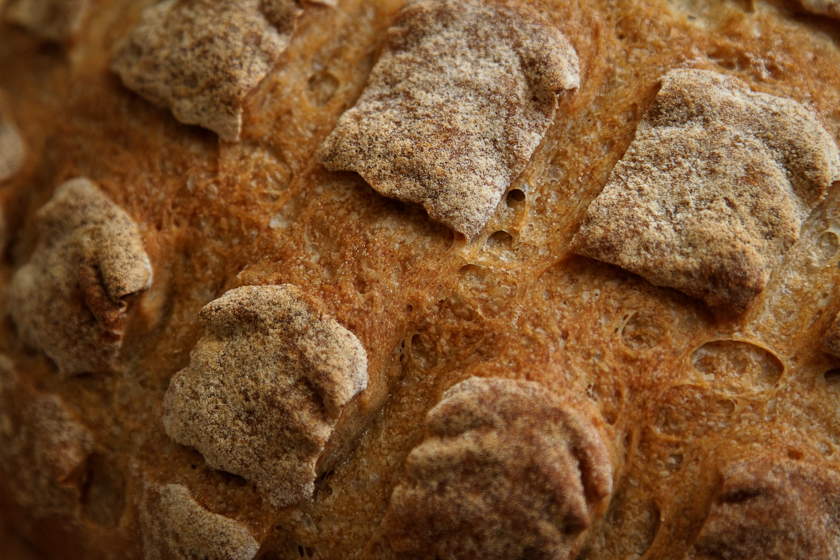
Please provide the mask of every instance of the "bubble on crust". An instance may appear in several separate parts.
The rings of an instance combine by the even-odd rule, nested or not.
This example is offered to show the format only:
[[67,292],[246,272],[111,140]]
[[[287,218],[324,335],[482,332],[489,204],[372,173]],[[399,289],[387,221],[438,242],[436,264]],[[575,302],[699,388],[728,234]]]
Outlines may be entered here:
[[26,145],[18,129],[12,121],[10,116],[0,109],[0,183],[10,180],[20,171],[23,166],[26,155]]
[[170,560],[193,559],[216,560],[252,560],[259,550],[259,544],[246,526],[235,520],[209,511],[195,501],[186,487],[176,484],[161,486],[146,485],[140,516],[142,530],[144,559],[149,560]]
[[190,365],[173,378],[164,400],[164,426],[170,438],[201,452],[210,466],[252,480],[274,505],[285,507],[312,496],[318,462],[345,406],[367,386],[367,358],[363,347],[356,337],[325,313],[321,304],[290,285],[278,286],[249,286],[232,290],[203,308],[200,315],[208,331],[198,342],[191,355]]
[[795,101],[752,91],[742,82],[707,71],[682,69],[669,72],[663,79],[660,92],[638,128],[633,143],[613,171],[602,193],[590,205],[582,226],[573,241],[574,252],[623,267],[646,278],[653,284],[675,288],[712,306],[744,311],[764,289],[771,271],[799,238],[801,224],[825,194],[829,185],[840,177],[840,151],[813,113]]
[[566,37],[530,8],[484,3],[474,0],[424,0],[406,7],[389,33],[387,49],[374,68],[369,83],[355,107],[344,114],[318,154],[321,161],[330,170],[356,171],[383,196],[424,205],[431,218],[472,238],[488,220],[513,179],[521,173],[554,118],[560,93],[580,87],[579,59]]
[[808,12],[815,15],[827,16],[835,18],[840,18],[840,0],[798,0],[798,2],[804,11]]
[[840,476],[827,468],[812,463],[772,457],[751,457],[728,466],[723,474],[723,480],[704,525],[686,558],[692,560],[725,558],[733,560],[751,560],[757,558],[769,560],[802,560],[835,558],[840,546],[840,527],[837,520],[840,515]]
[[127,213],[108,199],[97,186],[88,179],[78,178],[66,182],[58,188],[50,201],[36,213],[36,218],[41,238],[29,262],[16,272],[11,282],[9,308],[20,335],[26,343],[42,351],[54,361],[63,374],[72,374],[107,371],[115,362],[122,343],[125,327],[126,297],[149,287],[152,277],[151,266],[138,227]]
[[536,382],[472,378],[451,388],[425,418],[426,438],[406,459],[407,477],[394,489],[383,527],[395,551],[437,556],[443,560],[473,558],[500,559],[571,559],[579,548],[592,521],[592,511],[612,492],[612,468],[610,456],[598,430],[595,415],[582,413]]
[[[247,95],[269,72],[287,46],[303,10],[296,0],[230,0],[222,2],[215,0],[167,0],[145,10],[139,24],[116,48],[111,67],[121,78],[125,86],[156,104],[169,108],[177,120],[186,124],[196,124],[213,131],[224,141],[238,141],[241,133],[244,102]],[[334,2],[319,2],[330,6]]]
[[691,357],[692,366],[697,373],[716,390],[735,393],[756,390],[767,390],[777,385],[784,371],[784,366],[777,356],[765,349],[745,341],[719,340],[706,343],[696,350]]
[[82,496],[87,460],[93,449],[93,436],[76,418],[59,397],[36,393],[23,387],[19,382],[12,361],[0,356],[0,449],[0,469],[14,498],[21,506],[31,509],[35,517],[43,517],[52,514],[70,514],[77,511]]
[[73,37],[79,30],[90,9],[90,0],[10,0],[5,16],[6,21],[23,27],[45,39],[58,42],[64,41]]

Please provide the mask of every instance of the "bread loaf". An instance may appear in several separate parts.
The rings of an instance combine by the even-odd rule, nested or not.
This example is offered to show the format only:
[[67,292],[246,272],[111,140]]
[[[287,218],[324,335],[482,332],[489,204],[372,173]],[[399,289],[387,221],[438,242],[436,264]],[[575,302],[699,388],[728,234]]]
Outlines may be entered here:
[[835,559],[840,549],[840,107],[840,3],[836,0],[163,0],[0,0],[0,560],[25,559],[552,559]]

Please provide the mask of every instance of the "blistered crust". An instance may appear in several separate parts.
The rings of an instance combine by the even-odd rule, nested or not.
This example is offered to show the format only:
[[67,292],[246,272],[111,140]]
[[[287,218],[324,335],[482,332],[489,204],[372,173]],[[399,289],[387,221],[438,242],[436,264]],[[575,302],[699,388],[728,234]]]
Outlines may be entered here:
[[48,355],[65,374],[107,371],[114,363],[122,343],[125,326],[126,297],[149,286],[152,276],[151,266],[138,228],[128,214],[108,199],[95,184],[83,177],[66,182],[58,188],[50,201],[37,212],[36,217],[41,239],[29,262],[17,271],[11,282],[9,305],[11,315],[24,341]]
[[383,526],[394,550],[449,559],[573,559],[590,524],[593,504],[606,498],[612,491],[612,468],[610,456],[592,417],[573,408],[538,383],[511,380],[472,378],[451,388],[425,418],[426,438],[406,459],[407,477],[394,490]]
[[794,101],[752,91],[740,81],[700,70],[673,70],[663,78],[660,92],[638,128],[635,139],[613,171],[601,194],[590,205],[582,226],[572,242],[577,253],[623,267],[648,279],[653,284],[675,288],[712,306],[744,311],[765,287],[771,271],[799,237],[801,225],[832,182],[840,178],[840,151],[812,112]]
[[6,357],[0,355],[0,445],[3,451],[0,455],[0,470],[19,504],[32,509],[36,516],[73,511],[79,502],[84,481],[84,470],[88,457],[93,449],[93,436],[76,418],[58,396],[33,393],[22,388],[17,379],[13,365]]
[[250,560],[255,557],[259,549],[259,545],[247,527],[238,521],[210,512],[195,501],[187,488],[178,484],[170,484],[160,487],[147,484],[141,509],[141,522],[143,529],[143,551],[145,560]]
[[164,426],[171,439],[199,450],[211,467],[252,479],[276,506],[287,506],[308,498],[313,492],[317,464],[345,405],[367,386],[367,359],[364,349],[356,337],[327,315],[318,302],[289,285],[279,286],[250,286],[232,290],[202,309],[201,318],[208,330],[192,351],[190,365],[173,378],[164,400]]
[[373,188],[385,196],[423,205],[432,218],[471,238],[485,225],[511,181],[520,174],[553,120],[560,93],[580,86],[578,55],[565,36],[530,9],[473,0],[430,0],[418,2],[405,9],[389,33],[388,47],[376,65],[365,90],[355,107],[344,114],[320,151],[320,160],[330,170],[357,171]]
[[20,25],[46,39],[54,41],[64,41],[69,39],[78,32],[90,8],[90,0],[10,0],[9,5],[5,13],[5,18],[8,22]]
[[776,560],[827,560],[835,558],[840,547],[840,476],[824,467],[797,461],[775,459],[762,457],[743,460],[728,467],[723,476],[723,481],[708,517],[687,559]]
[[24,163],[26,154],[26,147],[23,139],[18,129],[9,116],[0,107],[0,183],[10,180],[20,171]]
[[244,100],[249,91],[261,81],[287,47],[302,10],[299,3],[293,0],[168,0],[146,10],[139,24],[117,48],[111,66],[126,86],[152,102],[170,109],[177,120],[186,124],[196,124],[216,132],[222,140],[235,141],[240,138]]

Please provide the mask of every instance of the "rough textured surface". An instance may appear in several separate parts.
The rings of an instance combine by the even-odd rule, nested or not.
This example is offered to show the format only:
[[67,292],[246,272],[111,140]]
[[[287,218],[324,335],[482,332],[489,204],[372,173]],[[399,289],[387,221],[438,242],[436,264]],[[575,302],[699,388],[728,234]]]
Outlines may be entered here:
[[663,78],[660,92],[638,128],[633,142],[613,172],[601,195],[590,206],[581,229],[572,242],[577,253],[620,266],[644,277],[656,285],[676,288],[713,306],[744,311],[766,286],[771,272],[798,239],[801,225],[832,183],[840,178],[840,154],[834,141],[812,113],[797,102],[751,91],[743,82],[704,70],[673,70]]
[[355,336],[326,314],[321,305],[292,286],[239,287],[209,304],[200,313],[208,332],[191,353],[190,366],[174,377],[164,400],[164,423],[167,433],[177,442],[194,447],[202,453],[210,466],[253,480],[275,505],[288,506],[311,496],[317,476],[316,467],[345,405],[367,386],[367,361],[364,349]]
[[[64,41],[72,38],[79,30],[90,9],[90,0],[9,0],[8,7],[5,13],[5,18],[8,22],[23,26],[32,32],[47,40],[58,41]],[[0,2],[1,9],[4,2]]]
[[51,514],[67,514],[77,510],[85,480],[85,466],[93,447],[93,436],[74,416],[61,399],[53,395],[44,395],[29,391],[21,385],[12,363],[4,356],[0,355],[0,443],[4,451],[0,458],[0,467],[12,483],[11,489],[17,502],[30,509],[39,517]]
[[14,177],[20,170],[24,163],[26,154],[26,150],[24,141],[19,131],[12,120],[11,116],[6,114],[0,106],[0,184]]
[[832,560],[837,558],[840,548],[840,476],[808,463],[788,460],[779,461],[769,457],[752,457],[729,466],[723,474],[723,482],[706,521],[688,558],[694,559],[769,560]]
[[818,15],[831,16],[829,17],[840,18],[840,1],[836,0],[798,0],[799,3],[805,11]]
[[111,366],[117,358],[124,332],[127,297],[148,287],[152,278],[152,269],[137,226],[123,210],[114,204],[89,180],[81,178],[68,181],[59,187],[50,201],[38,211],[36,218],[41,238],[28,264],[20,268],[12,279],[9,294],[9,310],[23,340],[48,355],[62,372],[69,374],[99,372]]
[[[81,490],[61,490],[61,506],[43,518],[16,499],[18,448],[0,445],[0,560],[143,560],[145,486],[183,485],[199,506],[245,526],[260,546],[260,560],[418,560],[427,556],[395,551],[382,526],[394,489],[404,481],[406,458],[425,441],[425,418],[448,389],[471,377],[526,379],[597,415],[597,427],[613,461],[613,493],[590,510],[590,523],[576,560],[675,560],[692,554],[730,465],[759,454],[776,464],[795,459],[814,468],[820,481],[840,471],[840,359],[822,351],[822,341],[840,308],[840,183],[829,188],[747,312],[726,315],[674,289],[658,287],[625,269],[572,253],[571,241],[630,144],[669,70],[689,66],[736,78],[755,91],[797,101],[814,112],[836,142],[840,134],[840,31],[832,19],[804,16],[785,0],[512,0],[532,7],[573,45],[580,61],[580,88],[562,97],[554,122],[479,234],[469,240],[431,219],[421,207],[380,196],[357,173],[326,171],[315,155],[343,114],[360,100],[376,61],[387,52],[388,31],[408,0],[340,0],[338,9],[306,8],[282,58],[246,98],[241,143],[222,142],[210,131],[182,125],[168,112],[126,89],[109,68],[116,43],[132,31],[154,0],[99,0],[68,48],[47,43],[21,27],[0,22],[0,81],[6,107],[28,145],[25,169],[0,187],[9,243],[0,256],[0,352],[13,364],[20,387],[13,400],[22,407],[47,394],[59,399],[71,419],[88,431],[95,442]],[[174,442],[164,430],[162,404],[173,377],[190,365],[190,353],[208,332],[200,317],[201,308],[239,286],[290,284],[322,302],[327,314],[358,337],[367,352],[368,387],[345,406],[324,453],[312,497],[285,508],[275,507],[253,481],[210,467],[197,449]],[[62,376],[45,353],[24,343],[9,315],[11,278],[31,261],[39,246],[37,213],[66,178],[88,176],[140,226],[155,282],[127,305],[120,359],[103,375]],[[8,557],[22,547],[6,546],[9,532],[30,544],[30,556]]]
[[426,438],[406,459],[407,478],[395,488],[383,526],[394,550],[434,556],[447,560],[482,558],[494,560],[535,559],[557,560],[574,558],[592,521],[591,506],[607,498],[612,490],[612,467],[609,453],[591,417],[582,414],[537,383],[499,379],[471,378],[448,390],[426,417]]
[[486,224],[508,186],[522,171],[553,120],[560,94],[580,86],[579,59],[566,37],[531,9],[474,0],[430,0],[414,3],[401,14],[388,36],[388,47],[374,69],[368,85],[355,107],[345,113],[321,150],[320,159],[328,169],[357,171],[374,189],[386,196],[423,205],[432,218],[471,238]]
[[828,353],[834,356],[840,357],[840,315],[838,315],[827,330],[823,338],[823,350]]
[[168,0],[146,10],[140,23],[115,52],[111,68],[121,76],[125,86],[153,102],[169,108],[177,119],[186,124],[197,124],[216,132],[222,140],[237,141],[241,135],[244,98],[265,76],[288,45],[302,11],[299,2],[292,0],[235,0],[220,2],[213,0]]
[[195,501],[186,487],[176,484],[170,484],[162,487],[147,485],[141,518],[144,526],[144,557],[149,560],[251,560],[259,550],[259,545],[246,526],[232,519],[210,512]]

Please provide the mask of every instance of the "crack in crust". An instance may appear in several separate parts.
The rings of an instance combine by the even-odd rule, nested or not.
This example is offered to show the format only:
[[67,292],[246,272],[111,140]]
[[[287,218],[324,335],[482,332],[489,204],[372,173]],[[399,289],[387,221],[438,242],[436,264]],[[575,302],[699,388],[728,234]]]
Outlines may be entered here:
[[285,507],[310,497],[313,491],[317,464],[346,404],[367,387],[367,361],[364,349],[356,337],[325,313],[321,304],[290,285],[244,287],[232,290],[202,309],[201,318],[207,329],[191,354],[190,365],[173,378],[164,400],[164,425],[169,436],[178,443],[196,448],[211,467],[239,475],[255,482],[274,505]]
[[4,16],[7,22],[20,25],[43,38],[53,41],[59,42],[71,39],[79,30],[90,9],[90,0],[11,0]]
[[[126,86],[152,102],[170,109],[177,120],[186,124],[196,124],[214,131],[224,141],[238,141],[241,133],[244,98],[272,68],[288,45],[302,11],[299,1],[291,0],[168,0],[145,10],[140,24],[117,46],[111,66]],[[319,2],[331,6],[333,1]]]
[[560,94],[579,87],[579,63],[577,54],[564,35],[529,8],[516,8],[503,3],[484,3],[473,0],[420,1],[405,9],[389,32],[387,48],[374,69],[367,87],[355,107],[345,113],[318,154],[327,169],[356,171],[381,195],[423,205],[432,218],[472,238],[490,217],[508,186],[522,171],[553,120]]
[[743,460],[728,467],[723,476],[723,482],[711,511],[687,559],[693,560],[726,558],[732,560],[834,560],[840,547],[840,477],[834,472],[809,463],[761,457]]
[[150,560],[250,560],[255,557],[259,549],[259,544],[246,526],[238,521],[208,511],[193,499],[188,489],[181,485],[171,484],[161,487],[147,485],[140,513],[143,539],[144,559]]
[[498,379],[471,378],[446,391],[441,402],[426,415],[426,440],[409,454],[406,462],[407,478],[395,489],[383,525],[394,550],[455,560],[478,558],[505,560],[521,558],[555,560],[572,558],[582,544],[595,504],[603,501],[612,492],[612,468],[610,456],[598,430],[596,417],[577,410],[538,383]]
[[52,198],[36,215],[41,239],[29,262],[17,271],[11,282],[9,309],[21,336],[26,343],[42,351],[54,361],[63,374],[72,374],[108,371],[114,364],[121,346],[125,327],[126,297],[147,288],[151,284],[152,270],[138,227],[126,212],[110,201],[95,184],[84,178],[69,180],[58,188]]
[[829,185],[840,177],[840,151],[811,111],[794,101],[752,91],[740,81],[706,71],[682,69],[669,72],[662,80],[662,89],[638,129],[630,148],[614,169],[602,193],[590,205],[581,228],[573,240],[574,252],[619,266],[640,275],[656,285],[675,288],[710,305],[744,312],[764,288],[772,269],[798,239],[803,221],[824,196]]

